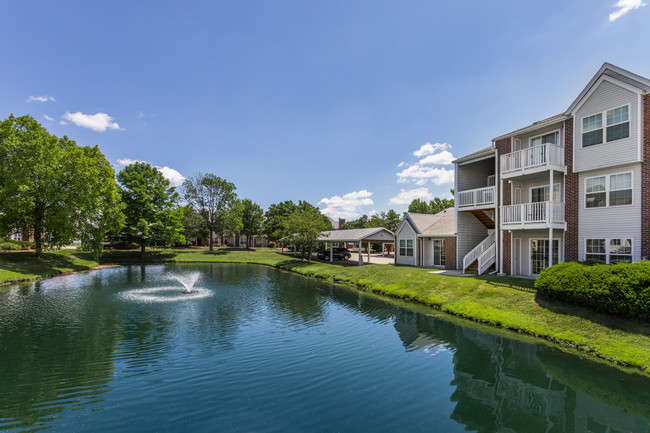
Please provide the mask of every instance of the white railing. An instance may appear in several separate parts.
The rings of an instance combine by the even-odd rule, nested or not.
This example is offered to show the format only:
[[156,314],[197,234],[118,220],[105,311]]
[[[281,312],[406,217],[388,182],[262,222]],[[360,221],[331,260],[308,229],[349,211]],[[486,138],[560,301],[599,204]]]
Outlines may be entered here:
[[556,165],[561,166],[565,165],[564,158],[564,147],[551,143],[547,143],[539,146],[535,146],[510,153],[501,156],[501,174],[507,174],[511,172],[519,171],[546,165]]
[[495,247],[496,238],[496,234],[492,233],[468,253],[467,253],[463,259],[463,272],[477,259],[491,247]]
[[478,257],[478,275],[482,274],[494,264],[496,259],[496,243],[494,243]]
[[505,225],[510,224],[545,223],[561,223],[565,222],[565,204],[552,202],[538,202],[534,203],[527,203],[515,205],[502,206],[500,214],[501,216],[501,223]]
[[457,193],[458,206],[461,207],[495,204],[495,186],[490,186],[476,189],[468,190]]

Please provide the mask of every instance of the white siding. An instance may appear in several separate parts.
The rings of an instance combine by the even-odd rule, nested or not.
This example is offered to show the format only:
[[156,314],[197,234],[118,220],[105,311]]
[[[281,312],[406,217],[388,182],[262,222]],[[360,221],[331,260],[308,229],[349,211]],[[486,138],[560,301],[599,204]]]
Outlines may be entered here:
[[[397,240],[395,247],[395,252],[397,259],[397,264],[402,265],[408,265],[415,266],[416,245],[416,235],[409,223],[404,223],[401,228],[396,234]],[[409,239],[413,241],[414,251],[414,256],[400,256],[400,240],[407,240]]]
[[[590,96],[578,111],[574,117],[575,144],[574,148],[575,154],[574,172],[579,172],[635,162],[639,162],[639,146],[640,140],[638,128],[638,95],[611,82],[603,81]],[[582,121],[583,117],[589,116],[629,104],[630,137],[612,142],[606,142],[585,148],[582,147]],[[606,116],[603,115],[604,138],[606,137]]]
[[[531,242],[534,239],[549,239],[549,230],[521,230],[521,231],[512,231],[511,258],[512,272],[514,272],[515,254],[520,254],[520,275],[528,276],[532,275],[531,270],[532,265]],[[553,230],[553,240],[559,240],[559,257],[558,259],[560,263],[564,261],[564,230]],[[515,251],[515,238],[521,238],[521,252]]]
[[[630,165],[602,170],[580,173],[579,178],[579,220],[578,243],[578,254],[579,260],[585,260],[585,239],[622,238],[631,238],[633,243],[633,257],[635,261],[641,260],[641,164]],[[632,171],[633,193],[633,204],[629,206],[620,206],[585,209],[585,179],[591,177],[626,172]]]
[[457,243],[457,267],[461,269],[464,256],[468,253],[488,236],[488,230],[474,215],[469,212],[458,212]]
[[490,158],[471,163],[456,165],[457,176],[456,193],[463,191],[479,188],[488,187],[487,177],[495,174],[495,161],[493,157]]

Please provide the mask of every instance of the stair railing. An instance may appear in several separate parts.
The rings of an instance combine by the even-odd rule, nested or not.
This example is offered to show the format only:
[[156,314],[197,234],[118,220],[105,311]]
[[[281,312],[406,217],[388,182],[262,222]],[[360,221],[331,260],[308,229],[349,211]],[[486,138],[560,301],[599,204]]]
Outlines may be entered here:
[[463,259],[463,272],[482,254],[487,251],[489,247],[496,243],[496,232],[489,235],[467,254],[465,256]]

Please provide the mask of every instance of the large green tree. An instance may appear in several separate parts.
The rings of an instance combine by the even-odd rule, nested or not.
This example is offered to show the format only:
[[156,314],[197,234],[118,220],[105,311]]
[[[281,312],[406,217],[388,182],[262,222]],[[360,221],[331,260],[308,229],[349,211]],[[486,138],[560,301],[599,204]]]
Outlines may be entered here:
[[182,218],[183,232],[186,241],[192,238],[207,238],[208,232],[205,228],[203,218],[190,206],[184,206],[182,209],[183,214]]
[[213,251],[213,235],[215,232],[221,235],[230,228],[231,223],[229,220],[232,209],[235,204],[237,196],[235,192],[236,188],[234,184],[213,174],[205,174],[199,173],[194,176],[190,177],[183,183],[184,195],[186,201],[202,216],[205,227],[209,233],[209,250]]
[[285,222],[293,212],[297,211],[297,205],[290,200],[288,200],[275,204],[271,204],[265,215],[265,219],[262,231],[270,238],[268,239],[276,241],[286,236],[285,229]]
[[454,207],[454,199],[440,198],[436,197],[428,203],[420,199],[416,199],[412,201],[408,208],[408,212],[417,213],[432,214],[436,214],[444,210],[449,208]]
[[171,245],[183,241],[182,210],[178,205],[179,195],[159,170],[146,163],[137,162],[126,167],[118,173],[117,178],[122,188],[122,199],[125,205],[124,213],[126,218],[126,224],[121,234],[125,239],[139,245],[141,249],[141,260],[145,261],[146,255],[145,247],[152,244],[163,245]]
[[241,218],[242,224],[240,233],[246,235],[247,247],[251,247],[251,240],[253,236],[258,235],[261,231],[264,220],[264,212],[261,206],[249,199],[245,199],[241,201]]
[[119,193],[113,169],[97,146],[91,147],[81,147],[67,137],[59,138],[51,134],[29,115],[18,117],[11,116],[0,123],[0,235],[5,236],[15,229],[33,234],[37,258],[41,257],[43,248],[62,246],[78,238],[82,243],[82,248],[92,251],[98,257],[106,234],[117,231],[123,223]]
[[331,224],[328,218],[323,215],[317,208],[305,202],[308,205],[298,209],[289,216],[284,222],[284,231],[288,233],[294,244],[301,252],[303,260],[306,256],[310,262],[312,250],[317,244],[322,231],[331,230]]

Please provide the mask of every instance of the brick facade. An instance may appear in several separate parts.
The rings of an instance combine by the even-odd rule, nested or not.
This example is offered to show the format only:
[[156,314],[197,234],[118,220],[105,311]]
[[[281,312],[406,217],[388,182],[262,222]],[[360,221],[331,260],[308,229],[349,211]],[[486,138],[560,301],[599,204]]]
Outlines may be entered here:
[[[503,272],[508,275],[511,274],[511,235],[509,231],[503,231],[503,258]],[[497,197],[502,197],[504,206],[511,204],[511,184],[507,181],[503,181],[503,188],[501,191],[500,168],[500,162],[499,160],[498,169],[496,174],[497,184],[496,182],[498,192]],[[497,150],[497,158],[500,158],[500,156],[511,152],[511,138],[506,138],[495,142],[495,146]],[[495,224],[497,234],[500,232],[500,221],[496,221]],[[501,237],[497,235],[497,248],[500,248],[499,244]],[[497,203],[497,207],[501,205],[501,203]],[[499,265],[497,262],[497,269]]]
[[642,175],[641,188],[641,194],[642,198],[641,209],[642,214],[641,241],[641,253],[642,259],[650,259],[650,94],[642,95],[643,117],[642,139],[643,149]]
[[573,171],[573,119],[569,119],[565,121],[565,163],[567,167],[567,173],[565,177],[565,220],[567,224],[567,229],[565,233],[565,245],[564,247],[565,255],[564,261],[578,261],[578,226],[579,198],[579,175]]
[[456,237],[449,237],[444,239],[445,261],[445,269],[456,270]]

